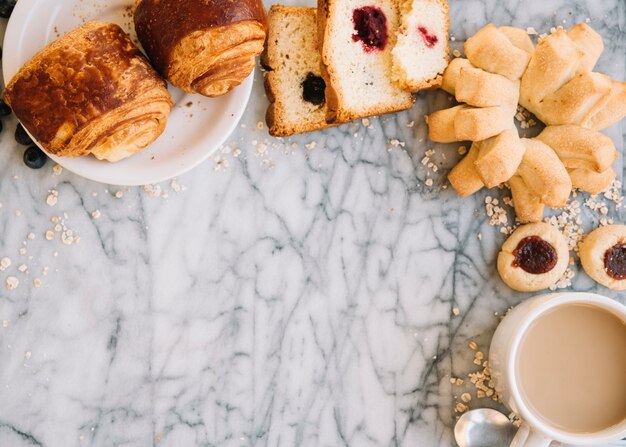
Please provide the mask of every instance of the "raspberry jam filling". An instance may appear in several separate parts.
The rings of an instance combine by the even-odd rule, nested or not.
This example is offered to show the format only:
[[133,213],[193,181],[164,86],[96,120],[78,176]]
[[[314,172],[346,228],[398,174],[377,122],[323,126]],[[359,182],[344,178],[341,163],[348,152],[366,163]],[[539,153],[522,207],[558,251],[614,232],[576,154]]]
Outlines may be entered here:
[[304,80],[301,85],[303,90],[303,99],[308,102],[319,107],[325,103],[325,93],[326,85],[324,80],[320,77],[310,72],[309,72]]
[[366,52],[371,52],[377,50],[384,50],[388,40],[387,20],[385,15],[380,8],[372,6],[367,6],[353,10],[353,21],[355,33],[352,37],[355,42],[361,41]]
[[514,267],[520,267],[525,271],[532,274],[543,274],[552,270],[556,265],[558,258],[557,253],[553,246],[538,236],[530,236],[521,240],[516,248],[513,252],[514,259],[513,264]]
[[607,274],[614,279],[619,280],[626,279],[626,243],[620,242],[606,251],[604,258],[604,264]]
[[422,38],[427,48],[432,48],[437,44],[439,40],[437,36],[433,34],[431,34],[425,26],[422,25],[418,26],[418,31]]

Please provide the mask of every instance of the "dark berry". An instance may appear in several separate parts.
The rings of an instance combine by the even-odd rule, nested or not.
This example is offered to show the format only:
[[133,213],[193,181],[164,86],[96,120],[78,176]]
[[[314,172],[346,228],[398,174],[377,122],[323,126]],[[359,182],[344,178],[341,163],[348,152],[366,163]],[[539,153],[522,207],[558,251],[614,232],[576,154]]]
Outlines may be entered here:
[[29,168],[34,169],[39,169],[43,167],[46,163],[48,159],[47,155],[37,146],[30,146],[24,153],[24,162]]
[[353,42],[361,41],[366,52],[370,52],[376,50],[384,50],[388,40],[388,33],[386,16],[380,8],[372,6],[366,6],[353,10],[353,22],[355,34],[353,36]]
[[0,100],[0,117],[5,117],[11,114],[12,112],[11,108],[1,99]]
[[437,36],[433,34],[430,33],[426,27],[420,25],[418,28],[418,31],[422,37],[423,40],[425,44],[428,48],[432,48],[437,44],[439,40]]
[[325,93],[326,85],[324,80],[320,77],[313,74],[309,72],[306,78],[301,85],[303,89],[303,99],[306,101],[318,106],[324,104],[325,100]]
[[0,17],[5,18],[10,18],[11,15],[16,4],[16,0],[0,0]]
[[26,132],[22,125],[18,123],[15,134],[15,139],[19,144],[23,145],[28,146],[33,144],[33,140],[31,138]]

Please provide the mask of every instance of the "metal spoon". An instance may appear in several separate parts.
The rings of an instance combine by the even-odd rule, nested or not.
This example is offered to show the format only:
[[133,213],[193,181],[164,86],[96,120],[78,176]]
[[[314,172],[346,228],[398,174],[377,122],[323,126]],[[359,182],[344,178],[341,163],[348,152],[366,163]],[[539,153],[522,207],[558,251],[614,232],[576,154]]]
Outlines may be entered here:
[[468,411],[461,416],[455,425],[454,432],[455,439],[459,447],[501,447],[510,445],[517,431],[517,427],[514,426],[505,415],[495,410],[486,408]]
[[[509,420],[505,415],[495,410],[486,408],[468,411],[461,416],[455,425],[454,432],[455,439],[459,447],[504,447],[510,445],[518,429]],[[613,447],[626,446],[626,439],[604,446],[605,447]]]

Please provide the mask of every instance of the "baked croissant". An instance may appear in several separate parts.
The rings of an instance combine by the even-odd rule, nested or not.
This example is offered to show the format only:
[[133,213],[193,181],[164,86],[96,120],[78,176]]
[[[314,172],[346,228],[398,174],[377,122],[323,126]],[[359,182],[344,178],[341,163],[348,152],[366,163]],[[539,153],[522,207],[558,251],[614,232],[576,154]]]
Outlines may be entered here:
[[210,97],[223,95],[242,83],[254,69],[256,56],[263,51],[267,28],[267,15],[261,0],[138,0],[135,6],[134,21],[137,34],[140,41],[157,71],[174,85],[190,93],[198,93]]
[[164,130],[173,105],[165,83],[150,66],[145,58],[118,25],[92,21],[67,34],[45,48],[22,67],[9,83],[4,94],[4,99],[27,130],[49,153],[60,156],[75,157],[91,154],[100,159],[115,162],[141,151],[159,137]]

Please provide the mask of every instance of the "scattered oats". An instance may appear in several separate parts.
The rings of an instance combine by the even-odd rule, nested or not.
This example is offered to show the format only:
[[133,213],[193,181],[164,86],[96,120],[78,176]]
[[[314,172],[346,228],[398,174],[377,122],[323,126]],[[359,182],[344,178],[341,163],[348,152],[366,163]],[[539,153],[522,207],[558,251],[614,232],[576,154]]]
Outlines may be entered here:
[[56,164],[52,169],[53,173],[53,175],[58,176],[62,173],[63,169],[60,165]]
[[486,393],[482,390],[480,390],[480,389],[476,391],[476,394],[477,398],[482,398],[486,397]]
[[18,251],[20,255],[26,255],[27,253],[27,249],[25,247],[21,247]]
[[622,203],[624,198],[621,192],[622,187],[622,183],[618,180],[614,180],[609,189],[604,192],[604,197],[611,201],[615,203],[618,209],[622,207]]
[[465,404],[458,402],[455,407],[455,412],[459,413],[463,413],[467,411],[468,409],[468,408]]
[[528,27],[526,30],[527,34],[530,35],[538,35],[537,31],[532,27]]
[[460,309],[456,307],[455,306],[452,310],[452,314],[455,316],[459,316],[460,314]]
[[2,322],[2,326],[3,328],[7,328],[9,325],[9,321],[7,320],[3,320]]
[[241,154],[242,151],[238,148],[234,148],[236,149],[233,149],[232,154],[234,158],[238,158]]
[[257,129],[262,130],[266,127],[265,126],[263,122],[261,121],[260,120],[257,124]]
[[101,216],[101,212],[98,210],[96,210],[91,213],[92,219],[96,220],[100,218]]
[[426,186],[430,186],[429,187],[433,186],[433,179],[429,178],[425,181]]
[[469,403],[471,400],[472,399],[470,394],[466,392],[461,395],[461,400],[465,403]]
[[55,224],[54,230],[57,232],[61,232],[63,230],[63,226],[61,224],[57,224],[56,226]]
[[478,233],[477,235],[477,239],[480,241],[481,241],[483,236],[482,233]]
[[54,239],[55,235],[55,233],[54,232],[49,230],[45,234],[45,238],[49,241]]
[[170,186],[174,192],[179,193],[186,190],[186,186],[179,183],[177,179],[173,179],[170,184]]
[[58,200],[58,196],[59,194],[57,190],[49,190],[49,194],[46,200],[47,205],[52,207],[56,205]]
[[35,288],[40,288],[42,284],[42,283],[41,279],[37,278],[36,277],[33,281],[33,284]]
[[590,23],[591,21],[591,19],[590,18],[586,18],[585,21],[585,23]]
[[12,290],[16,289],[19,285],[19,281],[16,277],[10,276],[6,279],[6,287],[8,290]]
[[407,123],[406,127],[409,128],[413,128],[415,124],[415,121],[410,121],[412,122]]
[[484,355],[481,351],[477,351],[475,354],[475,358],[479,360],[483,360],[484,356]]
[[305,144],[305,148],[310,151],[314,149],[316,147],[317,143],[318,142],[313,141],[312,142]]
[[[550,33],[552,34],[556,33],[557,29],[556,27],[551,27],[550,29]],[[559,28],[561,28],[560,26]]]
[[31,351],[26,351],[24,355],[25,359],[28,360],[30,359],[32,355]]
[[156,198],[161,196],[162,192],[160,185],[154,185],[148,184],[150,185],[144,185],[143,190],[151,197]]
[[425,156],[427,157],[425,157],[421,160],[421,164],[425,166],[429,163],[429,157]]
[[471,341],[468,343],[468,347],[473,350],[476,351],[478,348],[478,346],[476,342],[475,341]]
[[465,155],[468,151],[467,147],[465,146],[459,146],[458,151],[459,155]]
[[121,199],[124,195],[124,192],[122,190],[118,190],[117,192],[116,190],[115,196],[117,199]]
[[51,220],[50,218],[51,223],[58,223],[59,221],[59,217],[55,216],[53,216],[52,218],[51,216]]
[[450,377],[449,382],[454,385],[456,382],[456,378],[452,377]]
[[255,145],[256,147],[256,154],[259,155],[264,155],[266,152],[268,148],[267,144],[261,143]]
[[25,264],[21,264],[18,268],[18,272],[19,270],[22,274],[23,273],[27,272],[28,268]]
[[464,381],[463,379],[459,378],[457,378],[455,383],[458,387],[459,386],[463,385]]
[[7,257],[4,257],[0,259],[0,271],[4,271],[9,267],[10,267],[12,263],[11,259]]
[[455,36],[451,36],[450,39],[452,42],[456,41],[456,40]]
[[575,273],[572,269],[568,267],[564,273],[558,281],[554,285],[550,286],[550,290],[564,289],[570,287],[571,287],[571,280],[575,277]]
[[78,242],[75,237],[73,231],[74,230],[69,229],[64,231],[61,235],[61,239],[64,245],[71,245],[76,242],[77,243]]
[[404,147],[405,147],[405,143],[400,141],[397,139],[392,139],[390,142],[390,144],[394,147],[399,147],[397,146]]
[[16,210],[15,212],[15,216],[19,217],[22,216],[22,211],[20,210]]
[[368,128],[371,126],[370,120],[367,118],[363,118],[361,122],[362,122],[362,125]]
[[453,56],[456,58],[461,57],[461,52],[459,50],[455,49],[453,52]]

